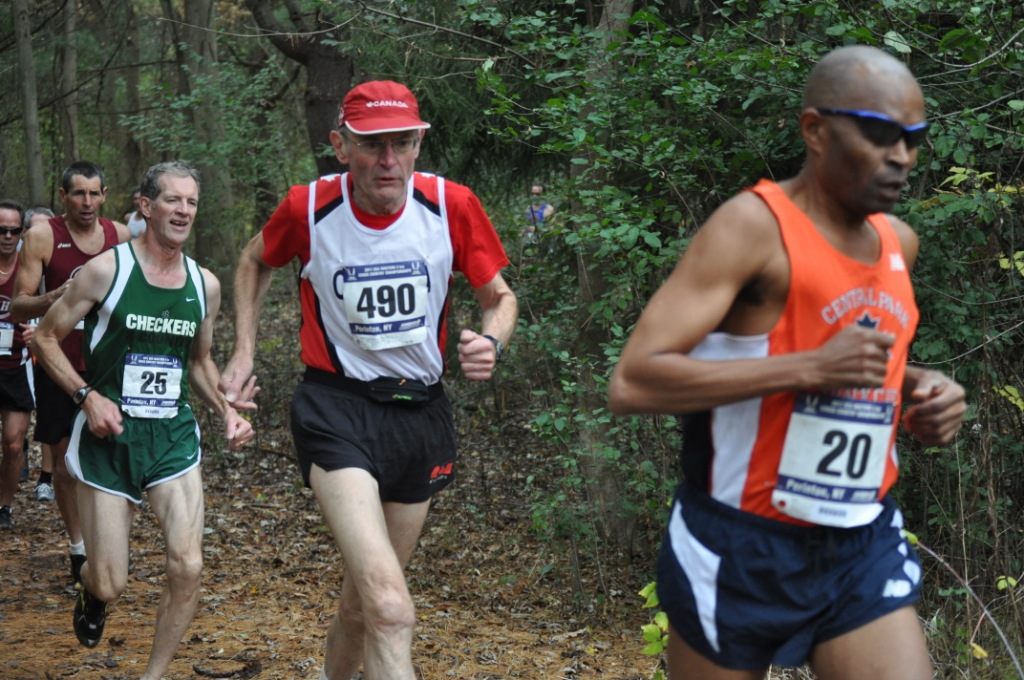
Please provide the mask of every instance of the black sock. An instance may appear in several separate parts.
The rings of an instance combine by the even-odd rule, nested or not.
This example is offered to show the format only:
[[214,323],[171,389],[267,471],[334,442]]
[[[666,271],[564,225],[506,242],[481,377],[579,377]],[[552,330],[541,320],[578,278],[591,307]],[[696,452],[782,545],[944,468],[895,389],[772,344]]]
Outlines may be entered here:
[[40,471],[39,478],[36,485],[45,483],[48,484],[52,484],[52,472]]

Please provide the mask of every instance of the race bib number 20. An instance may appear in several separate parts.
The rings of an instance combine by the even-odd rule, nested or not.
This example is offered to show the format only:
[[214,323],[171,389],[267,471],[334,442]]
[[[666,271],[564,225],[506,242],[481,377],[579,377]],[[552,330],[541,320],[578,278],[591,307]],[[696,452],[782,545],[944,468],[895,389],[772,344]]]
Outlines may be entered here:
[[824,394],[802,393],[797,396],[780,459],[777,484],[772,497],[773,506],[784,514],[817,524],[840,527],[860,526],[873,520],[880,511],[878,496],[884,477],[894,423],[895,405],[891,403],[858,400]]

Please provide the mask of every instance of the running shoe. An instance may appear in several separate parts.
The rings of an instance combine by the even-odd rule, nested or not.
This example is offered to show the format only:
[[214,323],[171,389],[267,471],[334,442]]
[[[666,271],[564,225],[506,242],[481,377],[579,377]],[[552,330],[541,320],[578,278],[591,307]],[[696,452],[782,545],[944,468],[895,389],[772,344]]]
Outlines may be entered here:
[[52,485],[44,482],[37,484],[35,494],[37,501],[53,501],[55,497]]
[[14,525],[13,518],[13,514],[11,506],[0,506],[0,529],[13,529]]
[[106,603],[96,598],[89,593],[83,586],[79,591],[74,609],[73,620],[73,625],[76,636],[80,644],[89,648],[93,648],[99,643],[102,636],[105,624],[105,613]]

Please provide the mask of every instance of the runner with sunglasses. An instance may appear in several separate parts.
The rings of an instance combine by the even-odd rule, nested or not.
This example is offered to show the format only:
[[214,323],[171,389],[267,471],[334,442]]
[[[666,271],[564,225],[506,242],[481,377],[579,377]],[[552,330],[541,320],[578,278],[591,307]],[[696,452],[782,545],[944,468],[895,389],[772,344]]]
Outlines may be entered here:
[[796,177],[777,183],[765,180],[722,205],[694,237],[678,266],[649,303],[622,354],[610,384],[610,406],[615,413],[686,413],[681,460],[685,481],[678,487],[658,567],[658,594],[671,623],[667,662],[672,680],[761,679],[770,665],[798,666],[808,661],[819,679],[927,680],[933,673],[916,609],[921,569],[913,550],[901,535],[902,517],[887,493],[897,479],[896,424],[931,446],[948,443],[959,429],[966,406],[964,389],[943,374],[906,364],[918,317],[909,272],[918,253],[918,238],[907,224],[891,215],[927,131],[922,90],[902,62],[875,48],[854,46],[832,51],[810,72],[798,125],[807,149],[806,164]]
[[28,454],[25,439],[35,405],[34,401],[32,364],[26,344],[26,334],[32,333],[27,325],[12,322],[10,315],[10,302],[13,292],[19,245],[22,231],[23,210],[21,204],[4,198],[0,203],[0,426],[2,430],[0,468],[0,529],[14,528],[13,504],[23,462]]

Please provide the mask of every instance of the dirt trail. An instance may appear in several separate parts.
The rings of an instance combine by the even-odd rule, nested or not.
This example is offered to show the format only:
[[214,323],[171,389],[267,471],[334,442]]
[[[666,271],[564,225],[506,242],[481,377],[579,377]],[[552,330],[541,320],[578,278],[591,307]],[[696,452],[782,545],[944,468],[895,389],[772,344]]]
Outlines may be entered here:
[[[461,478],[436,501],[408,575],[419,617],[413,656],[421,678],[491,680],[510,678],[543,680],[587,678],[642,680],[651,676],[656,662],[641,654],[640,626],[647,618],[634,594],[644,583],[635,574],[602,572],[602,579],[621,583],[598,612],[574,605],[570,592],[570,557],[537,542],[529,532],[529,514],[518,484],[496,462],[503,452],[483,456],[464,433]],[[264,431],[261,449],[238,455],[217,452],[204,463],[207,504],[204,579],[200,607],[167,677],[173,680],[204,677],[318,679],[326,625],[332,613],[343,569],[309,492],[300,487],[283,438]],[[14,531],[0,534],[0,679],[70,678],[116,680],[141,677],[148,654],[158,597],[163,583],[161,540],[147,505],[138,513],[132,535],[133,574],[122,598],[109,608],[105,639],[92,651],[78,645],[71,628],[72,597],[66,590],[66,549],[55,504],[35,502],[30,481],[17,492]],[[582,573],[584,586],[596,588],[588,574]]]

